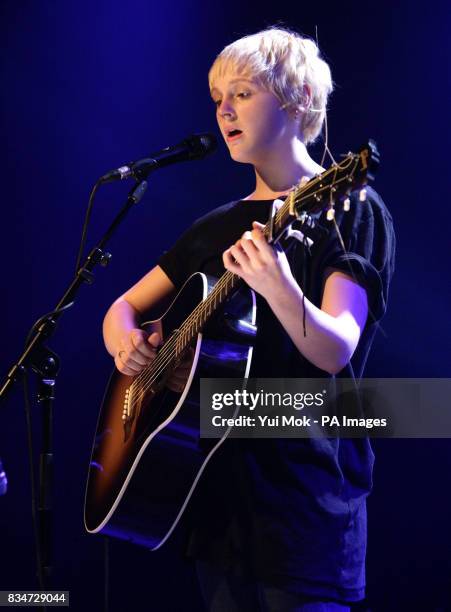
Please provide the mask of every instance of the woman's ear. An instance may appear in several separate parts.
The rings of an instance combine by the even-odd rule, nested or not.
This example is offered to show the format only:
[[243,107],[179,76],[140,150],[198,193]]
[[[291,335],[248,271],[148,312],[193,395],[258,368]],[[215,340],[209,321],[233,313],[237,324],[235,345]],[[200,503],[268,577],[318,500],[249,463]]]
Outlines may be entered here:
[[303,92],[302,111],[305,112],[309,110],[311,106],[312,95],[310,86],[308,84],[304,84],[303,88]]

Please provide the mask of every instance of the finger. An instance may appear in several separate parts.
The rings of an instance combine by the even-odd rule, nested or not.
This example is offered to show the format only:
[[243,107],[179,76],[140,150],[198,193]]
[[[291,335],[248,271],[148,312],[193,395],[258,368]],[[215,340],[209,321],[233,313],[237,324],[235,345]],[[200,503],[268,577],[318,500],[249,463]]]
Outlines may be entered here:
[[241,244],[239,245],[233,245],[230,249],[230,255],[234,258],[236,262],[245,272],[248,271],[249,265],[249,257]]
[[160,335],[158,332],[153,332],[147,339],[147,343],[151,345],[151,346],[150,350],[155,349],[161,344],[161,340]]
[[148,364],[151,360],[151,355],[145,355],[138,350],[136,348],[133,344],[125,346],[123,352],[121,349],[122,356],[122,360],[125,364],[130,365],[133,367],[140,367],[141,369]]
[[243,278],[250,273],[252,269],[250,260],[249,255],[245,252],[243,248],[234,245],[230,249],[230,253],[234,261],[234,265],[237,266],[238,272]]
[[131,376],[135,376],[138,372],[124,364],[122,360],[119,357],[117,354],[114,360],[115,365],[118,371],[125,375]]
[[128,367],[133,370],[135,374],[140,372],[144,369],[150,364],[152,360],[148,360],[148,361],[143,363],[137,361],[133,358],[129,356],[126,360],[122,360],[123,363]]
[[251,235],[254,243],[256,247],[262,256],[262,260],[267,262],[275,259],[275,255],[273,247],[268,243],[266,238],[261,229],[263,225],[257,222],[253,222],[254,229],[252,230]]
[[244,252],[248,257],[249,259],[253,259],[258,258],[259,252],[259,246],[252,233],[248,231],[249,232],[245,232],[241,241],[241,247]]
[[148,363],[150,358],[154,357],[154,350],[149,346],[147,333],[141,330],[132,332],[130,339],[130,349],[128,352],[133,359],[139,363],[144,364]]
[[262,231],[262,227],[265,227],[260,224],[256,225],[254,224],[257,222],[253,222],[253,230],[249,233],[252,240],[257,244],[258,248],[260,248],[262,244],[266,243],[268,245],[267,240],[265,236]]
[[127,367],[133,370],[135,374],[139,372],[151,362],[152,358],[141,355],[133,346],[130,347],[127,345],[121,347],[117,354],[120,361],[122,363]]
[[227,249],[223,254],[223,259],[224,267],[229,271],[235,274],[239,275],[243,272],[240,266],[236,261],[232,254],[230,249]]
[[132,351],[128,353],[126,360],[122,360],[128,365],[132,367],[141,369],[145,367],[151,363],[155,357],[154,355],[144,355],[136,350],[132,350]]

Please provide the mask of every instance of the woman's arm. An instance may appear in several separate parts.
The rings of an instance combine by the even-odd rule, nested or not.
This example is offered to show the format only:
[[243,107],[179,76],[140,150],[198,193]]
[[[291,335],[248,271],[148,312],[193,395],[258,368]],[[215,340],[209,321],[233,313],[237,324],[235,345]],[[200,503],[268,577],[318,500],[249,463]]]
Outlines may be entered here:
[[317,307],[305,297],[304,301],[306,336],[304,337],[302,321],[302,291],[295,281],[288,284],[284,290],[270,293],[267,299],[271,308],[300,352],[317,367],[332,374],[338,373],[350,360],[356,348],[367,317],[368,308],[366,291],[349,276],[340,271],[333,271],[326,280],[321,307]]
[[116,366],[122,373],[133,376],[151,362],[155,355],[155,349],[161,342],[161,331],[157,330],[149,336],[145,331],[139,328],[142,316],[147,310],[175,292],[175,288],[172,282],[166,274],[159,266],[155,266],[152,270],[113,303],[107,312],[103,324],[103,334],[105,345],[109,353],[114,357]]
[[275,251],[267,242],[261,230],[262,224],[255,222],[253,231],[247,233],[222,255],[226,268],[242,277],[248,285],[263,296],[300,352],[317,367],[332,374],[339,372],[349,361],[357,345],[367,317],[368,308],[366,291],[349,276],[339,271],[333,271],[326,280],[321,307],[317,307],[305,297],[304,301],[306,328],[306,337],[304,337],[302,321],[303,305],[303,293],[293,276],[284,253]]

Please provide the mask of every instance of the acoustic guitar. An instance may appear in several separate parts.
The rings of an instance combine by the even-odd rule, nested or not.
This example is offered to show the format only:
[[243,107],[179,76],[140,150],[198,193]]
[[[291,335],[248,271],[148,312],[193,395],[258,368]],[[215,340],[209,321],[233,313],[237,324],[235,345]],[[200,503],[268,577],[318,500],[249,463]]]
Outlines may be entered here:
[[[227,270],[218,280],[200,272],[190,276],[161,319],[144,323],[142,327],[146,329],[156,323],[161,327],[164,341],[151,364],[134,377],[124,375],[115,369],[106,388],[95,435],[87,482],[84,513],[85,527],[89,533],[103,533],[140,544],[154,550],[162,546],[176,527],[206,466],[227,435],[213,441],[200,439],[199,378],[248,378],[256,330],[256,294],[236,275]],[[290,232],[294,220],[307,225],[315,214],[327,208],[327,219],[334,220],[334,206],[341,204],[346,211],[350,207],[350,192],[360,188],[360,202],[365,200],[365,186],[373,177],[380,159],[374,142],[370,141],[356,153],[350,153],[323,173],[293,188],[283,204],[265,226],[263,232],[269,243],[275,243]],[[181,393],[170,392],[166,383],[189,349],[193,349],[191,367],[185,387]]]

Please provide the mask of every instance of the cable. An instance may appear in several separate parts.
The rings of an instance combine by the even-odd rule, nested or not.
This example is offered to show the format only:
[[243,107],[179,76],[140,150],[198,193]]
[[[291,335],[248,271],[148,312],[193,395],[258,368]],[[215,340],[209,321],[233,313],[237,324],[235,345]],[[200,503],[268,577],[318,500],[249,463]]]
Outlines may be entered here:
[[[37,503],[36,482],[33,462],[34,452],[32,424],[30,400],[29,395],[27,371],[25,371],[23,379],[24,400],[27,431],[28,450],[30,478],[31,494],[32,525],[35,544],[38,583],[40,591],[44,591],[44,581],[42,571],[42,554],[37,521],[37,515],[36,511]],[[47,610],[44,605],[44,610]]]
[[86,242],[87,236],[87,232],[92,210],[96,193],[98,189],[101,184],[100,178],[95,184],[90,194],[88,204],[87,210],[85,216],[80,244],[76,264],[76,273],[78,272],[83,254]]
[[31,339],[31,336],[36,329],[47,319],[53,316],[53,315],[61,313],[73,306],[74,302],[71,302],[58,309],[49,312],[39,318],[33,325],[27,335],[25,343],[25,347],[27,347]]

